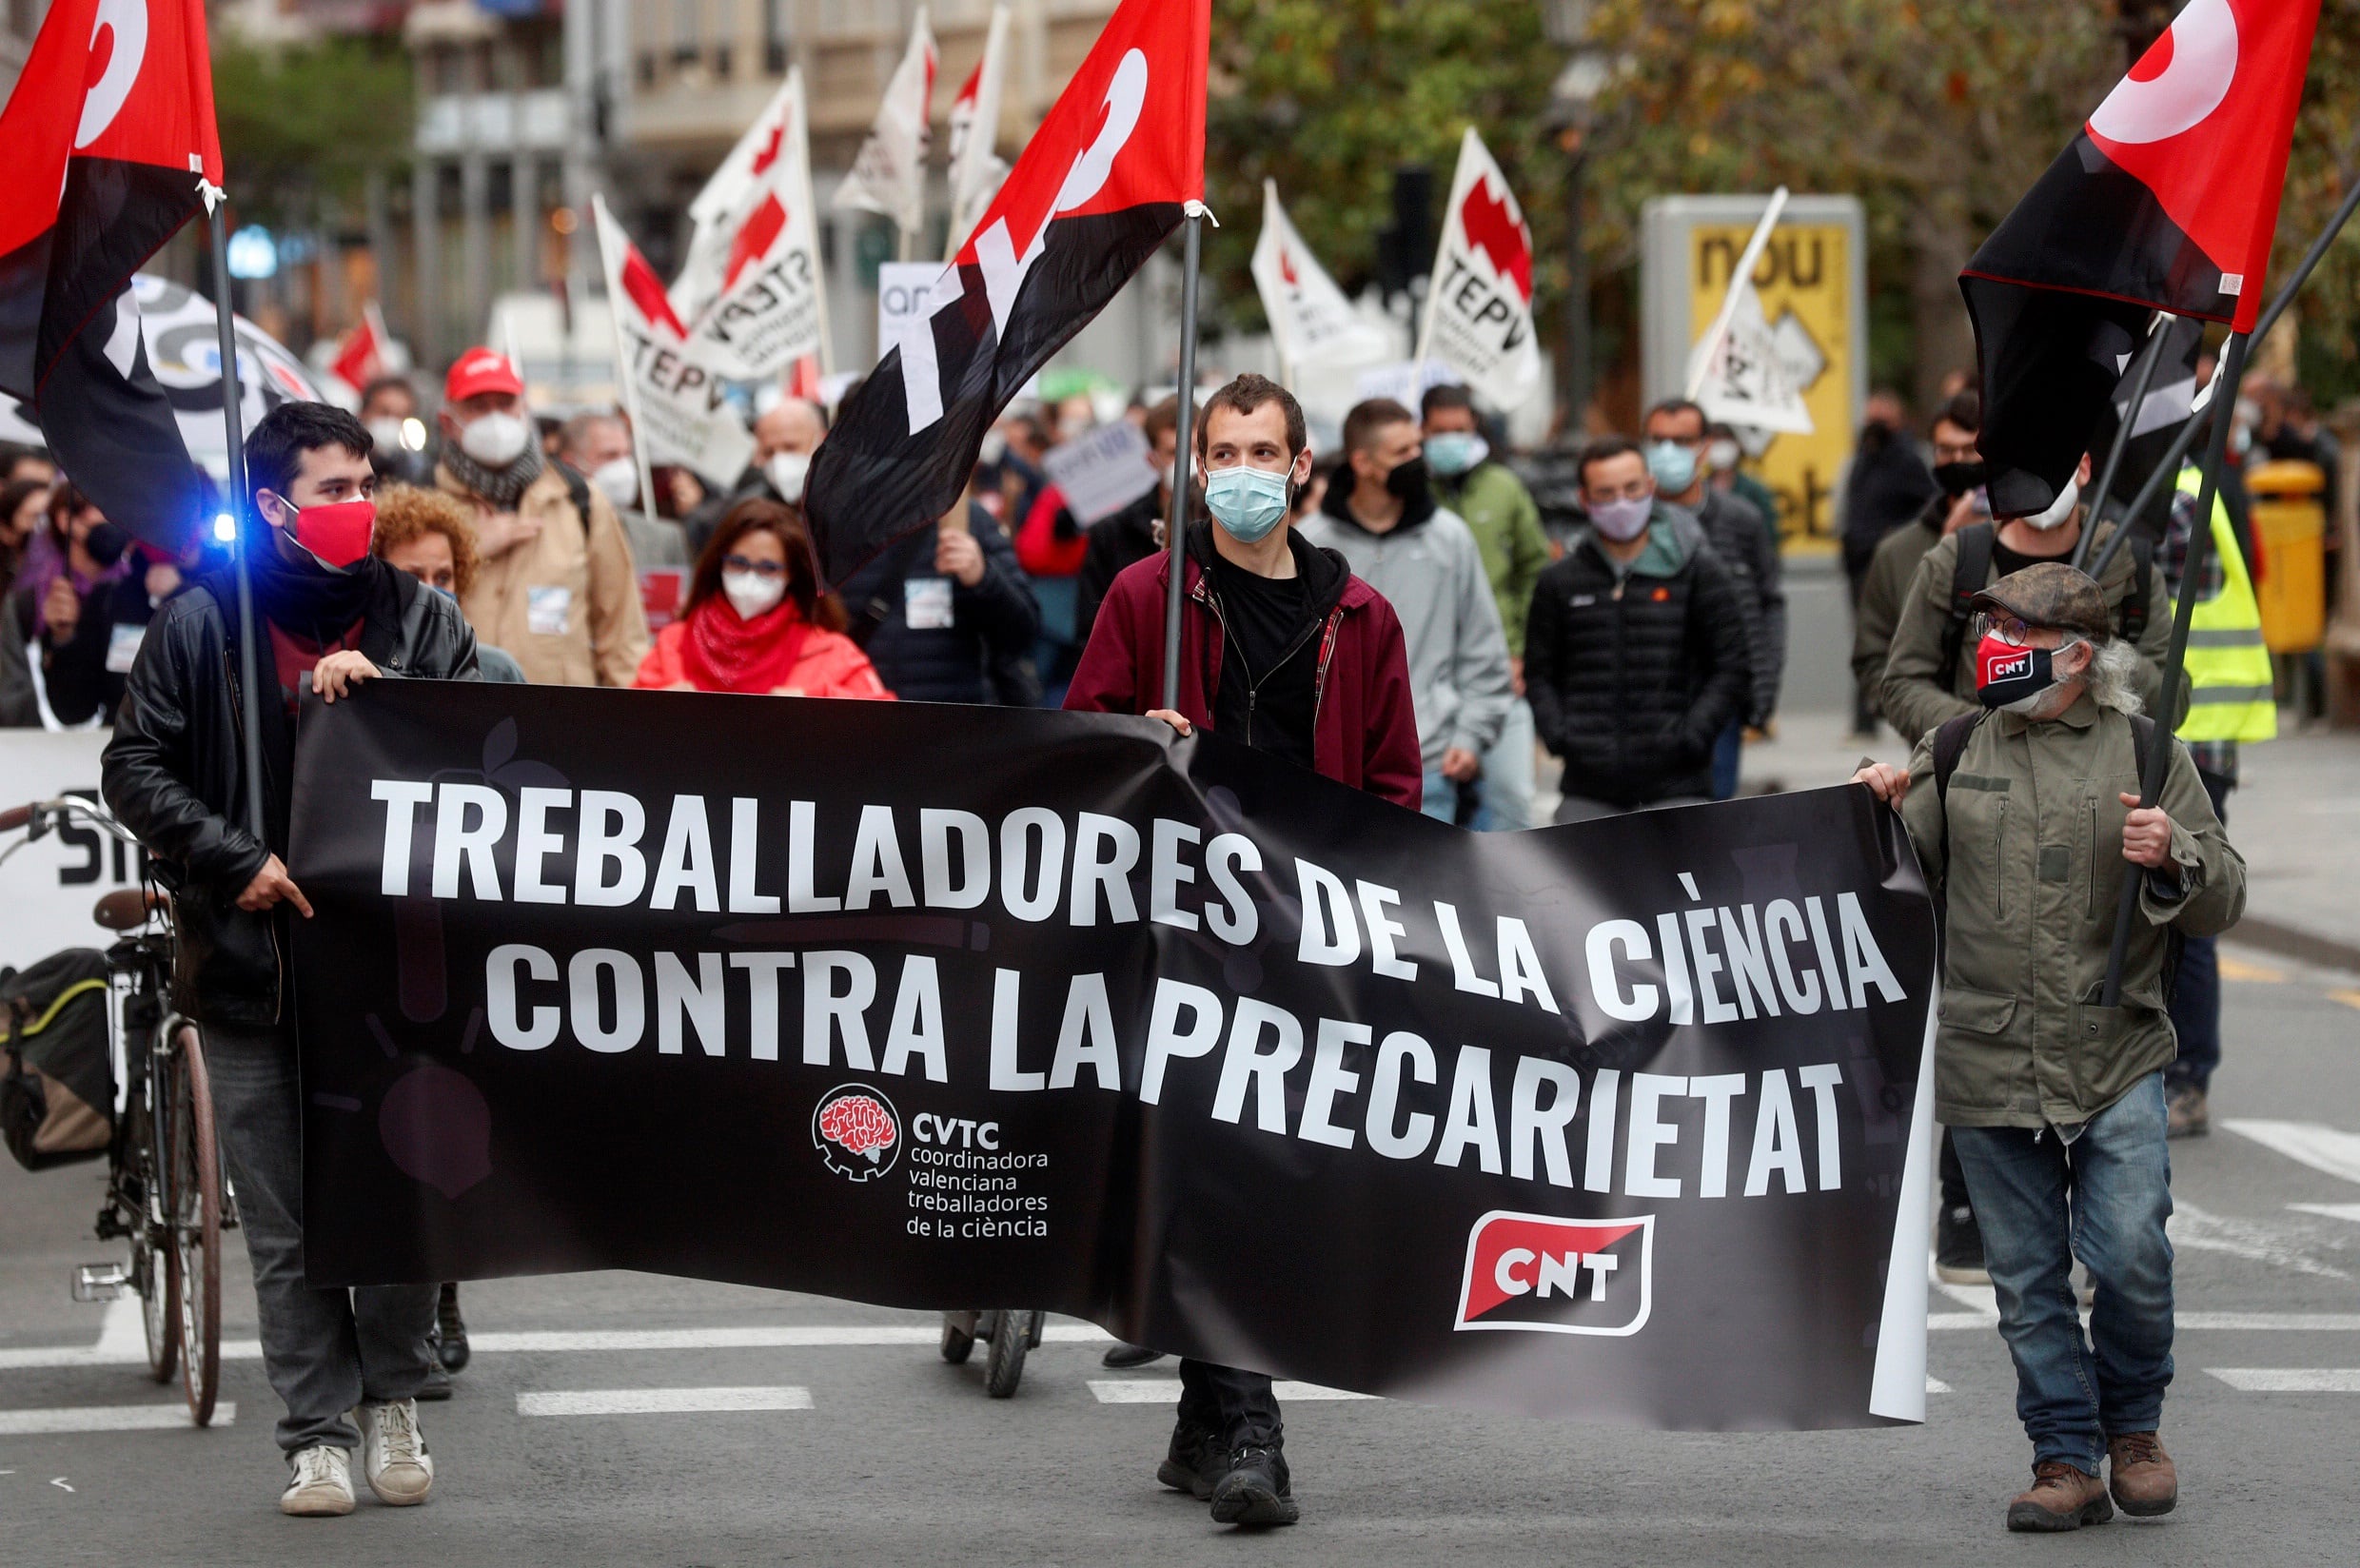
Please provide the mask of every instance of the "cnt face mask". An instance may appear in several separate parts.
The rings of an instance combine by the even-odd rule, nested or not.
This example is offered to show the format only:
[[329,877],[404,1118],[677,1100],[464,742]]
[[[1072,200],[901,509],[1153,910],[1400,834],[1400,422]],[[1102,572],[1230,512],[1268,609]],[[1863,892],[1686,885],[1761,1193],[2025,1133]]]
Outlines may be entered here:
[[1989,633],[1976,644],[1976,660],[1978,700],[1988,709],[2024,712],[2056,684],[2052,650],[2019,646]]

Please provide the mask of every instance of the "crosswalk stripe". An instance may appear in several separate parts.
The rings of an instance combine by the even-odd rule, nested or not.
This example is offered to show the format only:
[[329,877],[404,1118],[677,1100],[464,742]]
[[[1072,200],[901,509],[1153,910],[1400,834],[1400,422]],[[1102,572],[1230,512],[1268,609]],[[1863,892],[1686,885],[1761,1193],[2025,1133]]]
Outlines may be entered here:
[[2291,1209],[2360,1224],[2360,1204],[2327,1204],[2295,1203],[2286,1205]]
[[[71,1407],[0,1411],[0,1436],[59,1435],[192,1428],[188,1409],[184,1401],[165,1404]],[[221,1401],[216,1405],[210,1425],[221,1428],[235,1423],[236,1403]]]
[[2221,1120],[2220,1126],[2321,1172],[2360,1186],[2360,1136],[2314,1123],[2240,1118]]
[[2219,976],[2224,980],[2261,983],[2281,983],[2287,978],[2283,970],[2232,957],[2223,953],[2217,960]]
[[2209,1375],[2240,1391],[2267,1393],[2360,1393],[2360,1368],[2207,1368]]
[[800,1386],[722,1386],[710,1387],[520,1392],[517,1397],[517,1414],[528,1417],[585,1416],[810,1410],[814,1407],[810,1389]]
[[[1180,1385],[1176,1378],[1134,1380],[1089,1380],[1089,1385],[1097,1402],[1109,1404],[1172,1404],[1178,1401]],[[1281,1381],[1273,1383],[1273,1394],[1283,1401],[1362,1401],[1377,1397],[1307,1382]]]

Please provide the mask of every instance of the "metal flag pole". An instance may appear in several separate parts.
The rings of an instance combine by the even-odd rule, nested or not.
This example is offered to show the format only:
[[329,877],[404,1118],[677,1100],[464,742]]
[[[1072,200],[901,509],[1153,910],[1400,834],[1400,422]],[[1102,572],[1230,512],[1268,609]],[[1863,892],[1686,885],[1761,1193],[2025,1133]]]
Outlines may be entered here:
[[1202,224],[1207,210],[1202,201],[1190,200],[1186,206],[1181,338],[1178,371],[1177,462],[1167,524],[1168,576],[1164,645],[1162,708],[1177,710],[1179,697],[1181,622],[1186,558],[1185,526],[1193,470],[1195,368]]
[[[2264,340],[2316,267],[2360,203],[2360,179],[2353,180],[2333,215],[2311,245],[2287,283],[2259,318],[2251,335],[2254,341]],[[2214,404],[2210,403],[2193,413],[2123,515],[2128,519],[2139,517],[2164,484],[2175,482],[2178,467]],[[2087,571],[2089,576],[2101,580],[2108,564],[2132,535],[2131,527],[2120,527]]]
[[257,629],[248,562],[249,541],[266,527],[250,507],[240,413],[242,382],[239,376],[227,255],[228,224],[225,213],[226,193],[209,186],[205,188],[215,281],[218,339],[228,468],[226,510],[236,526],[232,550],[238,613],[238,679],[248,829],[257,841],[268,849],[264,795],[266,787],[260,734],[261,709],[258,682]]
[[[2086,500],[2083,529],[2071,561],[2075,568],[2083,567],[2091,553],[2106,499],[2111,492],[2132,435],[2143,408],[2176,317],[2157,312],[2140,358],[2130,402],[2120,418],[2096,486]],[[2122,526],[2125,530],[2131,525],[2127,515]]]
[[[2206,556],[2212,540],[2210,521],[2226,459],[2231,419],[2222,416],[2212,422],[2197,500],[2196,519],[2191,530],[2161,687],[2164,712],[2156,716],[2155,743],[2150,746],[2142,780],[2140,807],[2155,805],[2172,758],[2179,686]],[[2127,867],[2115,921],[2100,1005],[2109,1009],[2119,1005],[2122,976],[2133,924],[2137,918],[2143,868]],[[2212,406],[2225,415],[2233,405],[2245,367],[2250,338],[2237,332],[2226,341],[2221,384]],[[2129,533],[2128,519],[2118,534]]]

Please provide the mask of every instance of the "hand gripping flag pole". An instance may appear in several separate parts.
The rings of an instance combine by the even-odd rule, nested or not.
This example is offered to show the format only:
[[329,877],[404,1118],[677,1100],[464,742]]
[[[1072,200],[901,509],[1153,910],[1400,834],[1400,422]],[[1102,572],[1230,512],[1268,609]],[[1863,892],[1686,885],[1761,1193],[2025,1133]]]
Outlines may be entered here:
[[1177,711],[1179,697],[1181,626],[1186,555],[1186,523],[1194,470],[1195,369],[1202,225],[1209,211],[1200,199],[1186,203],[1181,334],[1178,371],[1177,468],[1167,524],[1169,560],[1164,643],[1162,708]]
[[[2090,555],[2103,510],[2145,403],[2155,373],[2168,346],[2173,318],[2167,313],[2158,313],[2152,324],[2148,339],[2141,354],[2128,405],[2119,420],[2094,490],[2087,498],[2084,525],[2071,563],[2080,569]],[[2131,514],[2127,514],[2119,532],[2128,532]]]
[[258,842],[267,846],[264,773],[260,736],[261,717],[256,621],[248,559],[250,544],[264,526],[254,515],[248,491],[240,406],[242,384],[239,377],[228,265],[226,191],[206,183],[202,186],[212,249],[223,404],[228,465],[228,513],[236,528],[232,551],[238,613],[238,682],[248,830]]

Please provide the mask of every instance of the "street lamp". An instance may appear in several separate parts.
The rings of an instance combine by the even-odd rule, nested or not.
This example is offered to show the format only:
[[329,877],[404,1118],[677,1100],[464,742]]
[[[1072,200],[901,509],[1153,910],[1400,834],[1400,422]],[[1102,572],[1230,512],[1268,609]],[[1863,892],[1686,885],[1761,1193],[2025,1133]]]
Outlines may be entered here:
[[1568,51],[1568,59],[1552,86],[1545,124],[1566,157],[1567,255],[1569,278],[1560,384],[1571,432],[1578,437],[1591,391],[1590,276],[1583,231],[1583,183],[1597,100],[1611,76],[1605,58],[1590,38],[1591,0],[1542,0],[1544,28],[1549,42]]

